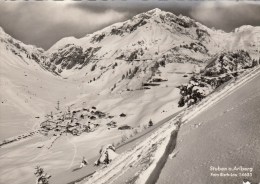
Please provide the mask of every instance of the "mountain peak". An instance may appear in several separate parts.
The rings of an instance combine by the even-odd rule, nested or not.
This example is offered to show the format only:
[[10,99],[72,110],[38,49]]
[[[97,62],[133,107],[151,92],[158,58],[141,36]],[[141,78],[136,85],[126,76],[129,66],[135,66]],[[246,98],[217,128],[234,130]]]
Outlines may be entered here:
[[154,9],[148,11],[147,13],[153,14],[157,14],[162,12],[162,10],[158,8],[154,8]]
[[236,28],[234,32],[243,32],[248,31],[254,28],[253,26],[249,25],[243,25],[243,26]]
[[148,16],[153,17],[158,17],[162,15],[171,14],[173,16],[177,16],[175,15],[174,14],[170,12],[164,11],[158,8],[154,8],[154,9],[148,11],[142,14],[150,15]]
[[158,8],[156,8],[151,10],[150,10],[146,12],[141,13],[134,16],[133,19],[141,19],[139,18],[144,19],[151,19],[159,17],[161,15],[163,15],[170,12],[166,12]]

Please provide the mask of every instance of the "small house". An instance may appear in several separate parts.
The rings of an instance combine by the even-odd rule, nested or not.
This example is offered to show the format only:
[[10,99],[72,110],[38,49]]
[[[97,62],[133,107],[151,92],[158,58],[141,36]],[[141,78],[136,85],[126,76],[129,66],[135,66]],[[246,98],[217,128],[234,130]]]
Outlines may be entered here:
[[126,117],[126,114],[122,113],[118,116],[122,117]]

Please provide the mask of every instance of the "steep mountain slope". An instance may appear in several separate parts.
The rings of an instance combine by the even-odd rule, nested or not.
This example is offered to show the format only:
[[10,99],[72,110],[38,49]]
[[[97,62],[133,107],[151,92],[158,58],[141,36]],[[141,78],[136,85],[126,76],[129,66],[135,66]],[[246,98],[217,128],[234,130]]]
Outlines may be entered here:
[[46,59],[46,57],[44,53],[45,52],[42,48],[38,48],[32,45],[27,45],[18,40],[15,39],[6,33],[4,31],[0,26],[0,40],[1,52],[6,52],[10,54],[8,55],[14,55],[14,57],[19,57],[20,60],[28,65],[32,66],[32,65],[36,66],[35,63],[36,63],[42,67],[42,69],[43,69],[47,70],[48,68],[49,67],[45,66],[44,62]]
[[259,122],[260,116],[260,75],[258,66],[258,74],[250,81],[246,83],[236,90],[232,92],[217,103],[196,116],[181,127],[178,136],[176,149],[173,153],[177,153],[174,158],[169,157],[166,163],[160,172],[160,175],[156,183],[161,184],[172,183],[176,181],[180,183],[210,183],[214,184],[225,183],[259,183],[260,179],[260,155],[259,138],[260,126]]
[[89,83],[93,83],[100,86],[104,85],[103,89],[110,91],[120,91],[128,89],[138,89],[142,88],[142,83],[148,83],[160,65],[163,66],[173,62],[203,64],[213,56],[222,51],[242,49],[246,50],[253,56],[259,55],[259,44],[257,36],[260,32],[260,27],[244,26],[230,33],[211,29],[187,17],[181,15],[177,16],[171,13],[162,11],[159,9],[154,9],[149,11],[135,16],[131,19],[124,22],[114,24],[92,34],[89,34],[82,38],[78,39],[73,37],[63,38],[51,47],[47,52],[48,58],[46,61],[47,65],[54,71],[59,73],[63,76],[69,77],[80,78],[85,77]]
[[175,16],[174,14],[162,11],[158,9],[154,9],[145,13],[140,14],[125,22],[115,24],[104,29],[79,39],[73,38],[65,38],[56,43],[54,46],[47,51],[48,57],[47,62],[53,71],[60,73],[63,76],[74,78],[80,78],[84,77],[87,81],[95,86],[100,86],[104,94],[113,91],[135,90],[144,88],[144,83],[150,83],[153,79],[156,73],[161,73],[158,67],[164,67],[169,63],[175,62],[186,63],[202,63],[209,59],[218,49],[211,52],[212,49],[206,49],[211,47],[218,48],[218,47],[207,32],[211,30],[187,17],[181,16]]

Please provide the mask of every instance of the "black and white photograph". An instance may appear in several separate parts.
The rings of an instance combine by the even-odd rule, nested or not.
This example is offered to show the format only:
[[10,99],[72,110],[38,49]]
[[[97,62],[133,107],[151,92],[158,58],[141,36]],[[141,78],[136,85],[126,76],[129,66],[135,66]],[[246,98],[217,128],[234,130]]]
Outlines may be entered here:
[[20,0],[1,0],[0,6],[0,184],[260,184],[260,1],[248,0],[83,0]]

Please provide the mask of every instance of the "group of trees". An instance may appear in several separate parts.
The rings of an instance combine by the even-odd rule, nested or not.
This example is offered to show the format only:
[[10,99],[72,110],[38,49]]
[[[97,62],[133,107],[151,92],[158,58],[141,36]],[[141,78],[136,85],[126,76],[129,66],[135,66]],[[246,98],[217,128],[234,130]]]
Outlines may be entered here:
[[245,70],[254,67],[259,64],[259,61],[251,58],[247,51],[239,50],[234,52],[228,52],[220,54],[218,58],[209,63],[199,74],[192,76],[188,84],[184,84],[179,86],[181,97],[178,103],[179,107],[181,107],[185,105],[189,106],[198,102],[224,83],[235,77],[235,78]]

